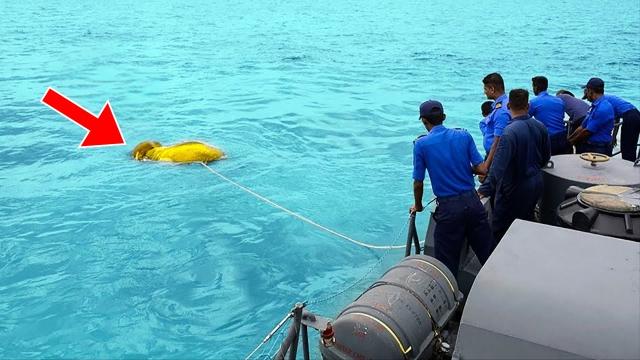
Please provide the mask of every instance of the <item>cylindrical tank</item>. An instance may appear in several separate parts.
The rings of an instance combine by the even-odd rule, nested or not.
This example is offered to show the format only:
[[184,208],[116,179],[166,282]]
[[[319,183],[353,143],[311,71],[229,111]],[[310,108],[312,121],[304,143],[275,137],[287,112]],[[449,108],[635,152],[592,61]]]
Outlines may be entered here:
[[343,310],[332,324],[335,338],[335,342],[329,347],[320,342],[320,349],[324,359],[418,359],[430,355],[433,350],[434,344],[461,301],[462,297],[454,277],[444,264],[434,258],[423,255],[416,255],[405,258],[397,265],[391,268],[352,303]]
[[581,159],[579,154],[553,156],[547,167],[543,168],[544,188],[543,196],[540,202],[540,211],[542,223],[557,225],[556,210],[559,204],[565,200],[565,192],[569,187],[574,185],[584,188],[594,185],[601,185],[640,186],[640,167],[636,166],[631,162],[616,158],[610,158],[607,162],[594,163]]
[[599,185],[584,189],[573,187],[567,190],[567,199],[558,206],[558,218],[561,225],[574,229],[598,234],[636,241],[640,241],[640,188],[636,188],[616,186]]

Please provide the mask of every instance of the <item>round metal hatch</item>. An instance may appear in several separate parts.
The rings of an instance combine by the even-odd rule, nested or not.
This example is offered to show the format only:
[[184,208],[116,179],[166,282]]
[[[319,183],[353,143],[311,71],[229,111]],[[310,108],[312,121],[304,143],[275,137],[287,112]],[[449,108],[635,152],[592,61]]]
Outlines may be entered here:
[[579,193],[577,197],[578,201],[585,205],[604,212],[623,214],[628,213],[640,213],[640,189],[622,186],[598,185],[590,187]]
[[640,241],[640,187],[597,185],[586,189],[575,186],[568,188],[565,195],[565,200],[557,208],[557,217],[561,225],[582,231],[636,241]]

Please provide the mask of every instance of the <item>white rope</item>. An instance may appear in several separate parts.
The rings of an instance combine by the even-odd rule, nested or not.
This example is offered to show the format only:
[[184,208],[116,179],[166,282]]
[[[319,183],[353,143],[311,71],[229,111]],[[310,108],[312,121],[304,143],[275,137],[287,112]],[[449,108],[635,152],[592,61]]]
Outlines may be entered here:
[[288,209],[274,202],[263,196],[240,184],[228,178],[214,170],[204,163],[200,163],[212,173],[224,180],[232,184],[268,204],[283,211],[288,214],[303,221],[324,231],[343,239],[363,247],[371,249],[405,249],[406,246],[402,245],[395,246],[373,245],[359,241],[330,229],[315,222],[310,219]]
[[[305,301],[306,306],[316,305],[333,299],[349,291],[368,277],[372,273],[375,268],[381,264],[385,257],[389,254],[391,249],[387,249],[379,258],[375,263],[371,265],[367,271],[363,273],[363,275],[352,283],[340,290],[322,298],[312,301]],[[410,216],[404,224],[403,228],[399,231],[392,244],[396,244],[407,227],[411,219]]]

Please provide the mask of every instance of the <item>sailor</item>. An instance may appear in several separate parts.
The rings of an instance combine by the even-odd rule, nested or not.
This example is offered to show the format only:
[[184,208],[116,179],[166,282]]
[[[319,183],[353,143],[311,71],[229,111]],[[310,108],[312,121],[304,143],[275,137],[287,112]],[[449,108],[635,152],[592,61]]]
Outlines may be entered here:
[[484,93],[489,100],[494,100],[493,109],[489,116],[487,123],[487,133],[489,138],[488,143],[490,143],[490,149],[487,156],[486,163],[487,167],[490,168],[496,150],[505,127],[511,122],[511,117],[507,108],[508,100],[505,90],[504,81],[502,77],[499,73],[492,73],[487,75],[483,79]]
[[411,213],[420,212],[424,209],[422,202],[425,171],[428,171],[433,192],[437,198],[437,205],[434,215],[436,223],[434,236],[435,257],[446,265],[455,276],[458,271],[460,254],[466,238],[480,262],[484,264],[493,248],[493,241],[486,211],[474,189],[475,185],[473,174],[486,174],[486,168],[483,164],[483,159],[477,149],[473,139],[466,130],[445,128],[442,124],[446,117],[441,102],[430,100],[420,104],[420,119],[430,133],[415,140],[413,154],[414,204],[410,209]]
[[636,150],[640,133],[640,112],[637,108],[627,101],[616,96],[612,95],[604,95],[604,97],[613,107],[615,119],[622,119],[621,139],[620,144],[621,155],[624,160],[635,161],[640,155],[640,150],[636,156]]
[[162,146],[159,142],[153,141],[144,141],[137,145],[130,155],[137,160],[149,160],[180,163],[203,162],[205,163],[221,159],[225,156],[223,151],[210,145],[196,141],[185,142],[169,146]]
[[[533,220],[535,205],[542,194],[543,182],[541,168],[550,160],[550,143],[547,128],[539,121],[529,115],[528,91],[523,89],[515,89],[510,91],[508,105],[513,121],[504,131],[486,182],[491,187],[490,192],[495,194],[495,201],[492,216],[492,230],[497,244],[513,221],[517,218],[525,220]],[[482,192],[482,186],[478,193],[483,197],[489,194]]]
[[529,104],[529,115],[543,123],[547,128],[550,137],[551,151],[551,155],[565,154],[572,153],[571,148],[567,140],[567,130],[564,124],[564,102],[556,96],[551,95],[547,92],[548,86],[548,79],[543,76],[536,76],[532,78],[532,88],[536,97],[532,99]]
[[481,106],[481,111],[483,118],[480,122],[479,125],[480,130],[483,136],[483,145],[485,152],[485,159],[488,154],[490,150],[493,137],[493,133],[489,134],[487,130],[487,124],[489,121],[489,116],[493,110],[493,101],[484,101]]
[[589,100],[592,104],[590,111],[580,127],[579,127],[570,135],[569,140],[571,144],[576,146],[576,153],[592,152],[604,154],[610,156],[612,151],[612,132],[615,114],[612,105],[608,102],[604,96],[604,80],[595,77],[590,79],[584,87],[584,95],[583,99]]
[[573,93],[567,90],[561,89],[555,95],[562,100],[564,104],[564,109],[565,113],[569,116],[568,123],[568,134],[572,134],[582,123],[588,112],[590,107],[588,103],[575,97]]

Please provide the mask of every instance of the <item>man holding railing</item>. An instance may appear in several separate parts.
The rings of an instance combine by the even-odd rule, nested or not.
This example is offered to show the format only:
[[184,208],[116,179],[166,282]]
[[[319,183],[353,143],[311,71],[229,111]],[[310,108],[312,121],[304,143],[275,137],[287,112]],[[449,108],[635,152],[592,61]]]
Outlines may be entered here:
[[604,81],[599,78],[591,78],[584,87],[584,95],[583,99],[589,100],[592,104],[590,111],[580,127],[573,132],[568,139],[571,144],[576,146],[576,153],[593,152],[612,156],[612,132],[614,125],[614,111],[612,106],[604,96]]
[[478,151],[472,137],[466,130],[445,128],[442,124],[446,117],[441,102],[430,100],[420,104],[420,120],[430,133],[415,140],[413,154],[414,204],[410,209],[411,213],[420,212],[424,209],[422,202],[425,172],[428,171],[434,195],[437,197],[437,206],[434,215],[436,223],[434,237],[434,247],[435,257],[446,265],[453,274],[457,275],[461,251],[465,237],[482,265],[486,261],[493,248],[493,241],[486,211],[475,190],[474,174],[485,175],[486,169],[482,157]]

